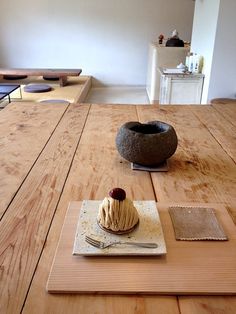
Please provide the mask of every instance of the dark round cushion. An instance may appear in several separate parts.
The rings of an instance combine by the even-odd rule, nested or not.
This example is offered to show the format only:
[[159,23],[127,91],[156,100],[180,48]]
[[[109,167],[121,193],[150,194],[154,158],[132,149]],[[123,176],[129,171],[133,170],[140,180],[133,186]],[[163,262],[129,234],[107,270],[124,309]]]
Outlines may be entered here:
[[24,87],[24,91],[30,93],[38,93],[47,92],[52,90],[52,87],[48,85],[44,84],[29,84]]
[[9,80],[13,80],[24,79],[28,77],[25,75],[5,75],[4,74],[3,79]]
[[69,103],[69,101],[68,100],[60,99],[44,99],[46,100],[41,100],[40,103]]
[[43,76],[44,81],[45,80],[54,81],[58,81],[59,79],[59,77],[51,76]]

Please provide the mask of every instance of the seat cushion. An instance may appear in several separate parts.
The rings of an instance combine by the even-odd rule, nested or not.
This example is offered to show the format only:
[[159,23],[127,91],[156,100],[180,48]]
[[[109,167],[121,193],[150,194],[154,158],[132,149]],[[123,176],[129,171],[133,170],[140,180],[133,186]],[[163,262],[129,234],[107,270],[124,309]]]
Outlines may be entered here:
[[29,84],[24,87],[24,91],[30,93],[39,93],[48,92],[52,90],[52,87],[50,85],[42,84]]
[[211,100],[211,104],[226,104],[231,103],[236,104],[236,99],[230,98],[216,98]]
[[9,80],[13,80],[24,79],[28,77],[27,75],[3,75],[3,79]]
[[41,100],[40,103],[69,103],[69,101],[68,100],[60,99],[44,99],[46,100]]
[[44,81],[45,80],[54,81],[58,81],[59,79],[59,77],[53,76],[43,76]]

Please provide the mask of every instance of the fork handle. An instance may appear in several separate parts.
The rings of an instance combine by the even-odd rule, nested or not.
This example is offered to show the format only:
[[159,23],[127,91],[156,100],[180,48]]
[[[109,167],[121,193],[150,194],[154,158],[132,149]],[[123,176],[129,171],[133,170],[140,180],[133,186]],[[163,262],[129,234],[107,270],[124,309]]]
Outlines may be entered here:
[[151,243],[143,242],[144,243],[140,242],[118,242],[121,244],[134,245],[139,247],[150,248],[156,248],[159,246],[155,243]]

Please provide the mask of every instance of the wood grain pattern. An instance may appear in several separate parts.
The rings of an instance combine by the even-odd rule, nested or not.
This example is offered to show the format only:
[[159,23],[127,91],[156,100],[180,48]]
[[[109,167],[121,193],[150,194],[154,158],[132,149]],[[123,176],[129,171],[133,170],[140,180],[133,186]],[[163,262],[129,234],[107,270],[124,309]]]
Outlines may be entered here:
[[43,149],[47,141],[53,132],[66,109],[68,105],[62,104],[61,106],[57,106],[50,104],[47,106],[41,106],[36,104],[22,103],[20,105],[12,103],[0,113],[0,127],[1,131],[0,136],[0,147],[1,151],[0,166],[0,218],[1,218],[6,209],[37,158]]
[[86,81],[85,81],[81,90],[78,94],[78,95],[75,100],[75,102],[81,103],[85,102],[86,97],[92,85],[92,77],[86,77]]
[[[236,196],[232,189],[235,189],[235,168],[234,163],[228,160],[231,158],[221,152],[221,148],[208,133],[208,138],[212,145],[208,146],[208,140],[206,141],[205,136],[198,135],[202,129],[205,134],[208,129],[189,112],[195,110],[197,106],[165,106],[165,108],[155,106],[150,111],[147,115],[147,111],[143,112],[142,108],[138,106],[138,113],[142,121],[159,119],[170,123],[175,127],[178,135],[182,137],[185,141],[181,141],[176,154],[171,159],[170,165],[175,165],[178,158],[177,169],[172,167],[172,171],[165,177],[161,174],[155,174],[155,178],[152,176],[157,195],[157,199],[162,201],[168,199],[212,202],[216,201],[222,201],[222,197],[227,202],[231,204],[226,207],[236,223],[236,214],[235,201],[230,198],[224,196],[226,185],[230,188],[232,197]],[[214,313],[221,308],[221,313],[230,314],[231,303],[228,304],[228,298],[204,297],[198,299],[194,298],[194,303],[191,297],[180,297],[179,300],[181,312],[185,314],[192,313]],[[211,109],[218,109],[222,115],[222,123],[226,124],[233,121],[230,117],[235,117],[235,107],[226,105],[225,108],[214,105]],[[221,161],[218,166],[218,158],[211,160],[208,156],[203,165],[204,160],[201,149],[208,149],[214,144],[214,149],[219,149]],[[236,298],[232,297],[230,302],[234,303]],[[182,300],[185,300],[184,307],[182,307]],[[203,112],[206,109],[201,105]],[[230,146],[234,148],[233,141]],[[213,304],[217,301],[217,307]],[[215,154],[212,150],[210,155]],[[219,169],[222,173],[218,173]],[[197,300],[201,300],[198,304]]]
[[121,158],[116,149],[115,140],[118,128],[127,120],[137,119],[135,106],[109,105],[92,105],[81,139],[80,144],[76,152],[71,171],[70,178],[72,186],[68,192],[69,196],[68,200],[101,199],[106,195],[112,187],[118,186],[125,189],[128,197],[132,199],[138,198],[141,200],[155,200],[149,174],[145,172],[136,172],[131,170],[130,163]]
[[186,313],[197,314],[230,314],[235,313],[236,303],[236,298],[233,296],[227,296],[207,297],[197,296],[194,296],[190,297],[181,297],[180,302],[180,309],[181,313],[188,314]]
[[45,293],[46,285],[49,273],[67,208],[70,201],[89,199],[102,199],[112,187],[119,186],[125,188],[127,195],[133,199],[155,199],[149,174],[144,172],[132,172],[130,169],[130,164],[122,159],[118,154],[116,150],[114,141],[118,127],[128,120],[137,120],[137,115],[135,106],[112,105],[92,105],[79,146],[77,150],[65,188],[55,216],[53,222],[41,260],[38,266],[24,309],[23,313],[36,313],[35,308],[40,312],[45,312],[56,313],[59,311],[70,311],[70,313],[79,313],[78,306],[82,314],[89,314],[96,309],[97,313],[121,313],[121,308],[126,313],[146,313],[153,313],[154,309],[158,308],[164,313],[178,313],[178,305],[175,297],[139,297],[135,296],[131,297],[119,296],[92,296],[80,295],[66,296],[62,299],[57,296]]
[[[62,232],[47,287],[50,292],[64,293],[75,292],[131,293],[188,294],[236,294],[236,275],[235,271],[236,251],[233,249],[236,244],[236,227],[223,205],[212,204],[208,205],[216,210],[216,215],[224,228],[229,240],[225,242],[219,241],[176,241],[172,224],[168,211],[170,204],[158,203],[157,205],[164,231],[167,248],[167,255],[156,257],[151,256],[147,257],[142,256],[136,257],[106,257],[102,256],[98,257],[94,257],[72,256],[73,246],[79,214],[82,202],[74,202],[69,205]],[[195,203],[190,206],[202,206]]]
[[185,108],[185,106],[165,106],[164,110],[156,107],[138,106],[137,109],[141,121],[156,120],[164,121],[173,125],[176,130],[179,142],[177,150],[175,154],[169,161],[169,171],[167,175],[164,173],[152,173],[152,178],[158,201],[167,201],[171,199],[179,202],[183,201],[198,202],[222,202],[232,204],[236,203],[235,185],[236,183],[236,173],[235,164],[231,158],[227,155],[217,141],[191,110]]
[[[232,159],[194,113],[191,106],[166,106],[160,109],[156,106],[146,106],[145,110],[139,106],[128,106],[92,105],[82,137],[74,156],[72,152],[79,141],[79,129],[83,124],[77,115],[83,107],[71,106],[70,120],[73,125],[59,123],[54,135],[56,139],[60,138],[59,133],[62,134],[61,144],[52,138],[44,150],[44,162],[37,162],[29,174],[30,181],[25,181],[8,210],[4,222],[0,227],[0,254],[1,296],[1,312],[6,313],[48,313],[116,313],[182,313],[186,314],[193,313],[203,314],[210,313],[230,314],[234,312],[236,297],[207,297],[179,297],[179,305],[175,296],[160,296],[74,295],[48,295],[45,290],[46,284],[68,203],[72,200],[93,199],[102,199],[111,186],[122,185],[127,191],[128,196],[134,199],[155,199],[155,192],[157,199],[210,202],[228,202],[227,208],[236,218],[235,197],[235,167]],[[182,138],[176,155],[171,158],[171,168],[169,172],[156,176],[155,180],[146,172],[130,171],[130,165],[119,156],[114,145],[114,141],[118,126],[127,121],[140,119],[142,122],[145,117],[149,120],[161,119],[174,124],[180,132]],[[224,108],[212,108],[222,113],[222,123],[233,123],[235,108],[224,104]],[[69,160],[73,163],[68,176],[64,174],[68,169]],[[27,153],[29,157],[33,145],[29,146]],[[42,180],[47,172],[49,179]],[[229,142],[229,147],[231,150],[234,144]],[[36,104],[30,104],[27,110]],[[72,143],[67,137],[73,137]],[[89,106],[85,106],[85,110],[89,110]],[[45,115],[40,123],[44,123]],[[46,235],[48,239],[44,245]],[[29,288],[29,292],[26,298],[26,293]]]
[[19,313],[23,305],[34,271],[43,248],[46,237],[60,196],[64,186],[74,153],[81,135],[89,107],[81,105],[74,105],[66,112],[52,137],[34,166],[18,193],[9,207],[0,224],[0,258],[1,272],[0,295],[1,299],[0,308],[0,313]]
[[213,104],[212,106],[226,119],[226,123],[229,122],[235,126],[236,126],[236,115],[235,108],[236,104],[230,103],[226,105],[220,104]]
[[[165,178],[163,174],[155,174],[154,185],[157,195],[157,199],[162,201],[166,199],[199,201],[202,200],[206,202],[220,200],[225,191],[224,184],[226,179],[226,185],[230,186],[231,191],[231,195],[236,196],[232,189],[235,189],[235,168],[229,159],[227,155],[223,155],[227,160],[223,162],[222,169],[226,168],[225,174],[221,174],[217,173],[220,168],[217,160],[211,164],[211,173],[205,163],[201,165],[198,161],[198,156],[195,151],[202,148],[208,147],[208,142],[204,142],[200,147],[193,140],[185,141],[182,146],[177,149],[176,156],[172,157],[173,161],[171,165],[175,163],[177,156],[183,157],[185,161],[177,164],[180,168],[180,172],[174,168]],[[166,121],[174,125],[179,136],[179,130],[183,137],[195,136],[195,129],[201,130],[203,125],[199,124],[189,111],[192,110],[192,106],[169,106],[164,108],[156,106],[150,110],[149,115],[144,115],[139,110],[144,108],[138,108],[138,113],[142,121],[153,120],[157,119]],[[180,312],[184,314],[195,313],[200,314],[213,313],[217,313],[231,314],[234,307],[236,297],[228,298],[204,297],[195,298],[187,297],[179,297]],[[235,106],[229,105],[224,106],[220,105],[215,105],[211,108],[216,108],[225,119],[222,119],[222,123],[226,124],[230,122],[235,124]],[[231,201],[231,206],[226,207],[236,223],[236,212],[235,201]],[[213,186],[207,182],[210,175],[216,178],[213,181]],[[185,126],[189,127],[193,131],[189,134],[187,134]],[[229,176],[232,178],[228,181]],[[175,113],[179,110],[178,114]]]
[[222,115],[219,111],[213,109],[212,106],[204,106],[202,109],[196,106],[192,109],[194,113],[204,125],[208,129],[212,135],[232,159],[236,162],[236,125],[232,124],[231,121],[227,121]]

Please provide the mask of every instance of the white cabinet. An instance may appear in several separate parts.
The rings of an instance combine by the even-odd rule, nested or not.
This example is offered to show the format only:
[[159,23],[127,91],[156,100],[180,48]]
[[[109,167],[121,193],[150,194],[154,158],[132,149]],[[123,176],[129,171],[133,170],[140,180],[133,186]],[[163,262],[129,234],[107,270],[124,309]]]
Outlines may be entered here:
[[160,85],[160,96],[159,103],[162,104],[201,104],[202,88],[203,88],[204,76],[203,74],[164,74],[160,68],[160,74],[161,78]]
[[148,67],[147,76],[147,81],[146,88],[149,99],[152,104],[159,101],[160,80],[160,76],[159,67],[165,67],[174,68],[181,63],[185,63],[186,56],[189,51],[189,47],[167,47],[159,45],[156,43],[151,43],[149,46]]

